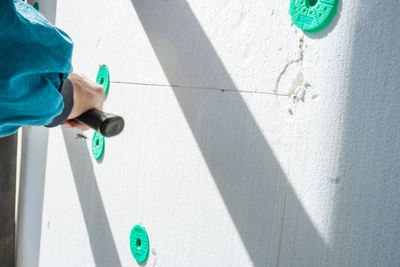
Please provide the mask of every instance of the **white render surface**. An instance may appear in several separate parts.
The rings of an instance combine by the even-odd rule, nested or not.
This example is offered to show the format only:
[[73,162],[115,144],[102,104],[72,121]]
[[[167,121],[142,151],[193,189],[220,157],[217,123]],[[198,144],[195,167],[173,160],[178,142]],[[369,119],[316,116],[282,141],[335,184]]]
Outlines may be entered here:
[[[397,0],[377,1],[340,1],[338,13],[329,27],[320,33],[304,34],[293,26],[288,13],[290,1],[129,0],[107,1],[57,0],[55,24],[68,33],[75,42],[74,69],[95,79],[99,64],[109,65],[112,83],[104,110],[124,116],[126,127],[122,135],[106,139],[105,157],[98,163],[91,155],[91,132],[86,133],[90,140],[76,138],[76,132],[59,128],[48,131],[47,166],[31,164],[43,159],[31,154],[20,165],[41,167],[43,185],[42,201],[28,201],[41,199],[30,194],[20,204],[25,215],[19,229],[25,233],[41,224],[40,238],[33,239],[37,244],[19,250],[19,256],[32,254],[39,266],[138,266],[129,250],[129,233],[134,224],[143,223],[149,234],[151,249],[148,266],[400,266],[400,31],[399,6]],[[35,211],[42,216],[29,224],[30,213]],[[28,261],[19,261],[19,266],[38,266]],[[21,190],[30,190],[25,183],[21,180]],[[48,1],[42,1],[40,7],[48,5]]]

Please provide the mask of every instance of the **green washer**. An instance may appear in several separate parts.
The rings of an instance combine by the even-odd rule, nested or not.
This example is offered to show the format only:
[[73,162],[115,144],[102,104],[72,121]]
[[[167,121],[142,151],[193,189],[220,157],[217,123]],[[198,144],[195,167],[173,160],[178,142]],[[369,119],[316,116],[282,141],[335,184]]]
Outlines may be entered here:
[[293,22],[296,26],[304,31],[309,32],[315,32],[323,29],[329,24],[336,13],[339,1],[340,0],[291,0],[290,7],[290,14]]
[[38,12],[39,10],[39,3],[38,2],[34,2],[33,6]]
[[110,85],[110,77],[108,68],[106,65],[102,65],[99,70],[97,75],[96,82],[104,88],[105,94],[107,97],[109,89]]
[[140,225],[135,225],[132,229],[130,235],[130,246],[131,252],[133,256],[137,262],[141,263],[145,262],[148,258],[149,254],[149,240],[148,235],[143,225],[139,224]]
[[96,132],[95,132],[92,139],[92,154],[96,160],[100,159],[103,155],[104,154],[105,140],[104,136]]

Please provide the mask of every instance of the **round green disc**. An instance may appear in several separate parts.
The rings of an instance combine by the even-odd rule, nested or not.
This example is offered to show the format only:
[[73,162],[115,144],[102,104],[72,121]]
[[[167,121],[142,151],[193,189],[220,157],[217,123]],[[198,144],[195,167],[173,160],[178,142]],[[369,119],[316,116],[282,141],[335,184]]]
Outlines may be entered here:
[[142,263],[146,261],[149,255],[149,240],[148,235],[143,225],[139,224],[140,225],[135,225],[132,229],[130,235],[130,246],[131,252],[133,256],[137,262]]
[[33,6],[38,12],[39,10],[39,3],[38,2],[34,2]]
[[96,160],[101,158],[103,155],[104,154],[105,140],[104,136],[96,132],[95,132],[93,136],[92,143],[92,154]]
[[109,90],[110,84],[110,77],[108,68],[106,65],[102,65],[99,70],[97,75],[96,82],[97,83],[103,87],[105,92],[105,95],[107,95]]
[[304,31],[309,32],[313,32],[321,30],[329,24],[336,13],[339,0],[291,0],[290,7],[290,14],[293,22],[296,26]]

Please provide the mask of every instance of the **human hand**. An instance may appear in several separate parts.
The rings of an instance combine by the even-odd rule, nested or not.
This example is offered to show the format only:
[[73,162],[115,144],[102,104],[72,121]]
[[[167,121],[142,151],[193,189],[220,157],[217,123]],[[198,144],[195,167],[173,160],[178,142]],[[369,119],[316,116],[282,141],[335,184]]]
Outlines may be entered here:
[[62,126],[68,128],[74,128],[85,131],[89,129],[88,127],[73,120],[73,119],[78,117],[82,114],[91,109],[96,108],[102,110],[104,99],[105,101],[105,96],[103,87],[92,81],[83,75],[74,73],[71,73],[68,78],[70,79],[73,85],[74,91],[74,104],[71,112],[66,121],[62,123]]

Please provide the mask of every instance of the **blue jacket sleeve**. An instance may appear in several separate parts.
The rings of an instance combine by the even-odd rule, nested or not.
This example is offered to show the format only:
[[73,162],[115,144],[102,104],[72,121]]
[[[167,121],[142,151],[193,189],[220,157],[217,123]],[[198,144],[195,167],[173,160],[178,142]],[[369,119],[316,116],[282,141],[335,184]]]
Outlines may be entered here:
[[61,84],[72,70],[71,61],[73,44],[71,40],[66,34],[49,23],[42,15],[29,5],[20,0],[0,0],[0,23],[2,27],[0,34],[0,136],[6,136],[16,131],[20,127],[26,125],[45,125],[51,123],[53,119],[63,112],[64,105],[63,98],[59,91]]

